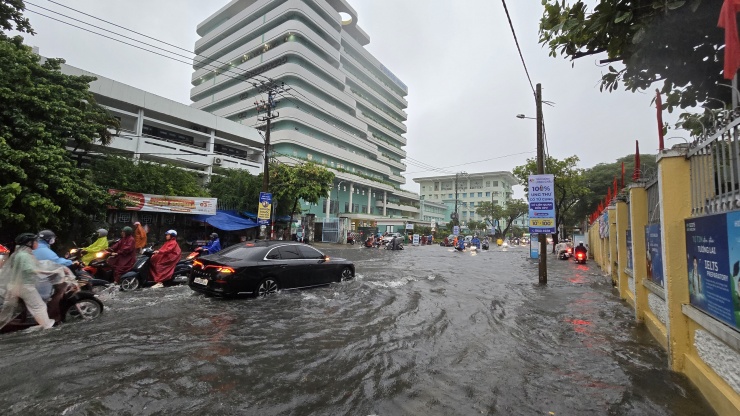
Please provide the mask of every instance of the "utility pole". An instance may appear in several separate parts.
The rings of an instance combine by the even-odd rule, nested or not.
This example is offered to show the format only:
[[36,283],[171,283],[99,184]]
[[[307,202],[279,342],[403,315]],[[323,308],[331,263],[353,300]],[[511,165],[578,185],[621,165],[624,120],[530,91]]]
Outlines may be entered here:
[[[536,113],[537,135],[537,173],[541,175],[545,173],[544,147],[543,128],[542,95],[541,84],[536,84]],[[547,284],[547,235],[543,233],[539,233],[539,240],[540,245],[539,252],[539,284]]]
[[465,176],[469,175],[465,172],[459,172],[455,174],[455,202],[454,221],[454,225],[460,226],[458,208],[458,193],[459,187],[458,185],[460,176]]

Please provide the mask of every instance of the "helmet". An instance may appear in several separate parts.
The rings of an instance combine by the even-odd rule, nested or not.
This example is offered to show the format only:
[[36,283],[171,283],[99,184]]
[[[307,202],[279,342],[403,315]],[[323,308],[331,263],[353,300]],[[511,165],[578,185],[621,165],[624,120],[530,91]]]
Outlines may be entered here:
[[134,226],[141,225],[141,223],[137,221],[138,222],[134,222],[133,226],[134,224]]
[[131,227],[127,226],[125,227],[123,227],[122,231],[127,235],[129,236],[133,234],[133,229]]
[[104,237],[108,235],[108,231],[102,228],[97,230],[97,233],[99,237]]
[[215,233],[213,233],[209,236],[213,239],[218,239],[218,234],[214,232]]
[[177,236],[177,232],[176,231],[171,229],[172,230],[168,230],[165,234],[166,235],[172,235],[170,236],[175,237]]
[[18,235],[15,240],[16,245],[21,246],[26,246],[30,243],[33,243],[38,237],[38,235],[31,233],[23,233],[19,235]]
[[51,244],[51,241],[55,239],[56,237],[55,233],[53,231],[49,230],[44,230],[39,232],[37,238],[45,241]]

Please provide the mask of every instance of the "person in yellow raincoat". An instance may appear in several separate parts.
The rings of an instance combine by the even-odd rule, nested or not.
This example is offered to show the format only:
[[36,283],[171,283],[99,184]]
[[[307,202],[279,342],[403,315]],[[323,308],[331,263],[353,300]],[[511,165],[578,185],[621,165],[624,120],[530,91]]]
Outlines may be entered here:
[[108,248],[108,240],[107,236],[108,234],[107,230],[103,229],[97,230],[98,239],[89,246],[82,249],[87,252],[82,258],[82,262],[85,264],[89,264],[90,261],[94,260],[97,252],[104,250]]

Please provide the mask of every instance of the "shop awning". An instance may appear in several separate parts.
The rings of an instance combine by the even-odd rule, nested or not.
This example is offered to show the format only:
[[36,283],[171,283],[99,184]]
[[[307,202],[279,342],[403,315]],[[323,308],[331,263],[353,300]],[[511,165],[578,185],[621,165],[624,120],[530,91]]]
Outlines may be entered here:
[[258,227],[260,226],[257,222],[251,219],[240,217],[236,211],[217,210],[216,215],[194,215],[192,220],[205,222],[217,229],[225,231],[235,231]]

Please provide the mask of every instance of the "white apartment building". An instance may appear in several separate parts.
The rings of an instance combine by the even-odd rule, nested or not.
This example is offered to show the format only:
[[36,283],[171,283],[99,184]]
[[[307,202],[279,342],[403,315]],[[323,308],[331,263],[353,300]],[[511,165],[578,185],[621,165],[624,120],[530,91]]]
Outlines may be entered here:
[[[464,175],[450,175],[419,178],[413,180],[420,185],[420,198],[425,203],[445,203],[448,208],[447,214],[455,213],[455,203],[457,199],[457,210],[461,226],[470,220],[481,221],[486,219],[475,212],[482,202],[491,202],[504,207],[513,194],[512,186],[517,185],[518,181],[512,173],[504,171],[494,172],[473,173]],[[449,214],[445,221],[449,221]]]
[[120,121],[120,129],[108,146],[92,145],[92,152],[108,153],[160,163],[169,163],[200,174],[206,182],[216,167],[247,170],[254,174],[260,173],[263,165],[263,143],[258,130],[136,88],[63,63],[61,70],[64,74],[93,76],[98,78],[89,85],[96,101]]
[[332,193],[317,206],[311,208],[311,213],[326,217],[349,217],[355,223],[395,219],[417,219],[420,212],[418,195],[399,189],[404,184],[406,132],[407,86],[365,49],[371,38],[357,25],[358,13],[344,0],[233,0],[198,25],[195,52],[202,57],[195,60],[191,93],[192,107],[259,129],[266,127],[254,102],[267,97],[258,90],[262,82],[284,83],[289,90],[281,96],[275,110],[280,116],[271,123],[272,155],[283,163],[316,162],[334,171],[336,178]]

